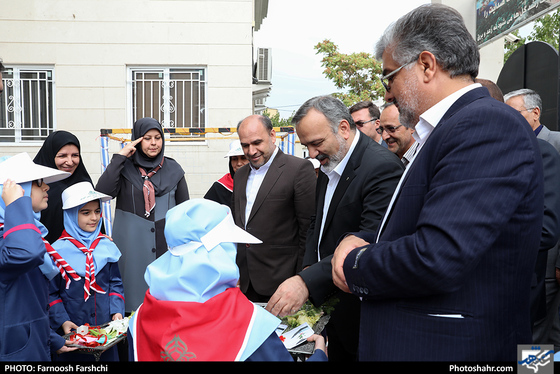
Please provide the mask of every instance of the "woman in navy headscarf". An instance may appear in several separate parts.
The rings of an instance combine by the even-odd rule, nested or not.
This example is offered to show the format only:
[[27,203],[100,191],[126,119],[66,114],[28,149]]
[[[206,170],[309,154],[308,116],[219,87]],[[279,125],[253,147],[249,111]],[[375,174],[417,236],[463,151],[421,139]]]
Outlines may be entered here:
[[175,160],[164,156],[165,142],[163,130],[160,123],[152,118],[144,118],[135,122],[132,131],[131,142],[124,146],[120,152],[114,155],[110,163],[99,179],[95,190],[117,198],[113,228],[113,239],[122,254],[119,264],[125,290],[125,308],[127,313],[135,310],[142,301],[145,292],[148,288],[142,276],[147,266],[168,249],[164,235],[165,215],[169,209],[190,198],[183,170]]

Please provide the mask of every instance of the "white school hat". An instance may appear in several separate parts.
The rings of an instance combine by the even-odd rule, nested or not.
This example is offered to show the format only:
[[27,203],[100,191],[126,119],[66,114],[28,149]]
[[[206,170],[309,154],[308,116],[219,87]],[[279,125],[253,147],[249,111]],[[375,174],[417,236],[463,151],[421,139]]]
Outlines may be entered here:
[[228,152],[224,158],[234,156],[239,156],[244,155],[243,148],[242,150],[241,144],[239,140],[235,140],[230,143],[230,148]]
[[0,184],[4,184],[7,179],[10,179],[19,184],[36,180],[41,179],[47,184],[59,181],[71,176],[71,173],[48,167],[41,165],[35,164],[27,153],[23,152],[15,155],[6,159],[0,163]]
[[239,278],[239,271],[236,263],[237,243],[248,243],[257,244],[263,242],[234,224],[229,207],[210,200],[200,199],[190,199],[174,207],[167,212],[164,232],[168,247],[167,251],[147,267],[144,278],[150,289],[150,294],[159,300],[194,302],[204,302],[229,288],[235,287]]
[[65,189],[62,194],[63,209],[69,209],[74,207],[79,206],[93,200],[99,199],[103,202],[113,199],[108,195],[95,191],[91,183],[86,181],[87,182],[80,182],[72,185]]

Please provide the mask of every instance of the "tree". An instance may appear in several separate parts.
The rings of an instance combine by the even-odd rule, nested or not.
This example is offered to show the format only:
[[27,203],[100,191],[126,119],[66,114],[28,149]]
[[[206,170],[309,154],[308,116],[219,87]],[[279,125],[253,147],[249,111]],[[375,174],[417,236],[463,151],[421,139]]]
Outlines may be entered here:
[[349,106],[360,101],[369,100],[374,101],[384,95],[384,89],[378,77],[381,73],[381,63],[376,60],[371,54],[364,52],[360,52],[349,54],[344,54],[338,51],[338,47],[334,43],[329,40],[325,40],[314,47],[317,51],[316,54],[323,54],[322,65],[325,69],[323,73],[329,80],[333,81],[336,87],[346,91],[333,93],[334,96],[342,100],[345,105]]
[[518,42],[510,43],[506,42],[504,46],[504,63],[508,59],[511,54],[518,48],[528,42],[535,41],[540,41],[548,43],[558,50],[560,21],[560,9],[547,14],[535,20],[533,25],[533,29],[527,37],[520,37],[518,29],[511,33],[519,38]]
[[293,113],[289,118],[285,119],[280,117],[279,113],[273,114],[266,109],[262,114],[264,116],[268,117],[271,121],[273,125],[273,127],[292,127],[292,119],[294,115]]

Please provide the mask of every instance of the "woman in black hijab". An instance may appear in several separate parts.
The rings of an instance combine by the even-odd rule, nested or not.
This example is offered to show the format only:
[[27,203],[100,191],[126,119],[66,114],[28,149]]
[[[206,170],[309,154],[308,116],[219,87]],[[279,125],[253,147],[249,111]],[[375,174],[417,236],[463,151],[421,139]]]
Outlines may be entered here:
[[115,154],[97,183],[96,190],[117,198],[113,228],[113,240],[122,253],[119,263],[125,291],[126,313],[135,310],[143,301],[144,295],[148,287],[144,279],[144,274],[147,266],[168,249],[164,235],[165,215],[169,209],[189,199],[189,193],[183,170],[175,160],[164,156],[165,141],[161,124],[153,118],[144,118],[135,122],[132,131],[131,140],[119,153]]
[[79,182],[86,181],[91,182],[91,179],[81,159],[79,139],[68,131],[59,130],[50,134],[44,142],[41,148],[34,159],[34,163],[72,173],[71,176],[61,181],[49,184],[50,189],[48,193],[49,197],[48,208],[42,211],[40,220],[48,230],[48,234],[45,238],[50,244],[58,239],[62,233],[64,228],[63,221],[63,215],[61,195],[63,190],[72,185]]

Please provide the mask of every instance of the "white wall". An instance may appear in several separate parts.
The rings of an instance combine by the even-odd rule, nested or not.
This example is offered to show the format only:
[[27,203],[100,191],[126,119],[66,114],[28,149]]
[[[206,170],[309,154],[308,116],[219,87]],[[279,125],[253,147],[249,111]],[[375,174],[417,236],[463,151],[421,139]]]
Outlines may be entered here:
[[[99,128],[127,128],[127,66],[201,66],[207,68],[207,127],[235,127],[238,121],[252,112],[252,92],[251,88],[253,0],[79,0],[0,0],[0,55],[5,65],[18,64],[51,65],[55,67],[56,101],[56,127],[73,132],[81,141],[84,162],[95,182],[100,175],[100,153]],[[228,170],[223,158],[230,142],[221,139],[214,141],[166,144],[167,155],[178,160],[185,170],[192,197],[201,197],[213,182]],[[40,142],[32,145],[1,145],[0,156],[26,151],[33,157],[40,147]]]

